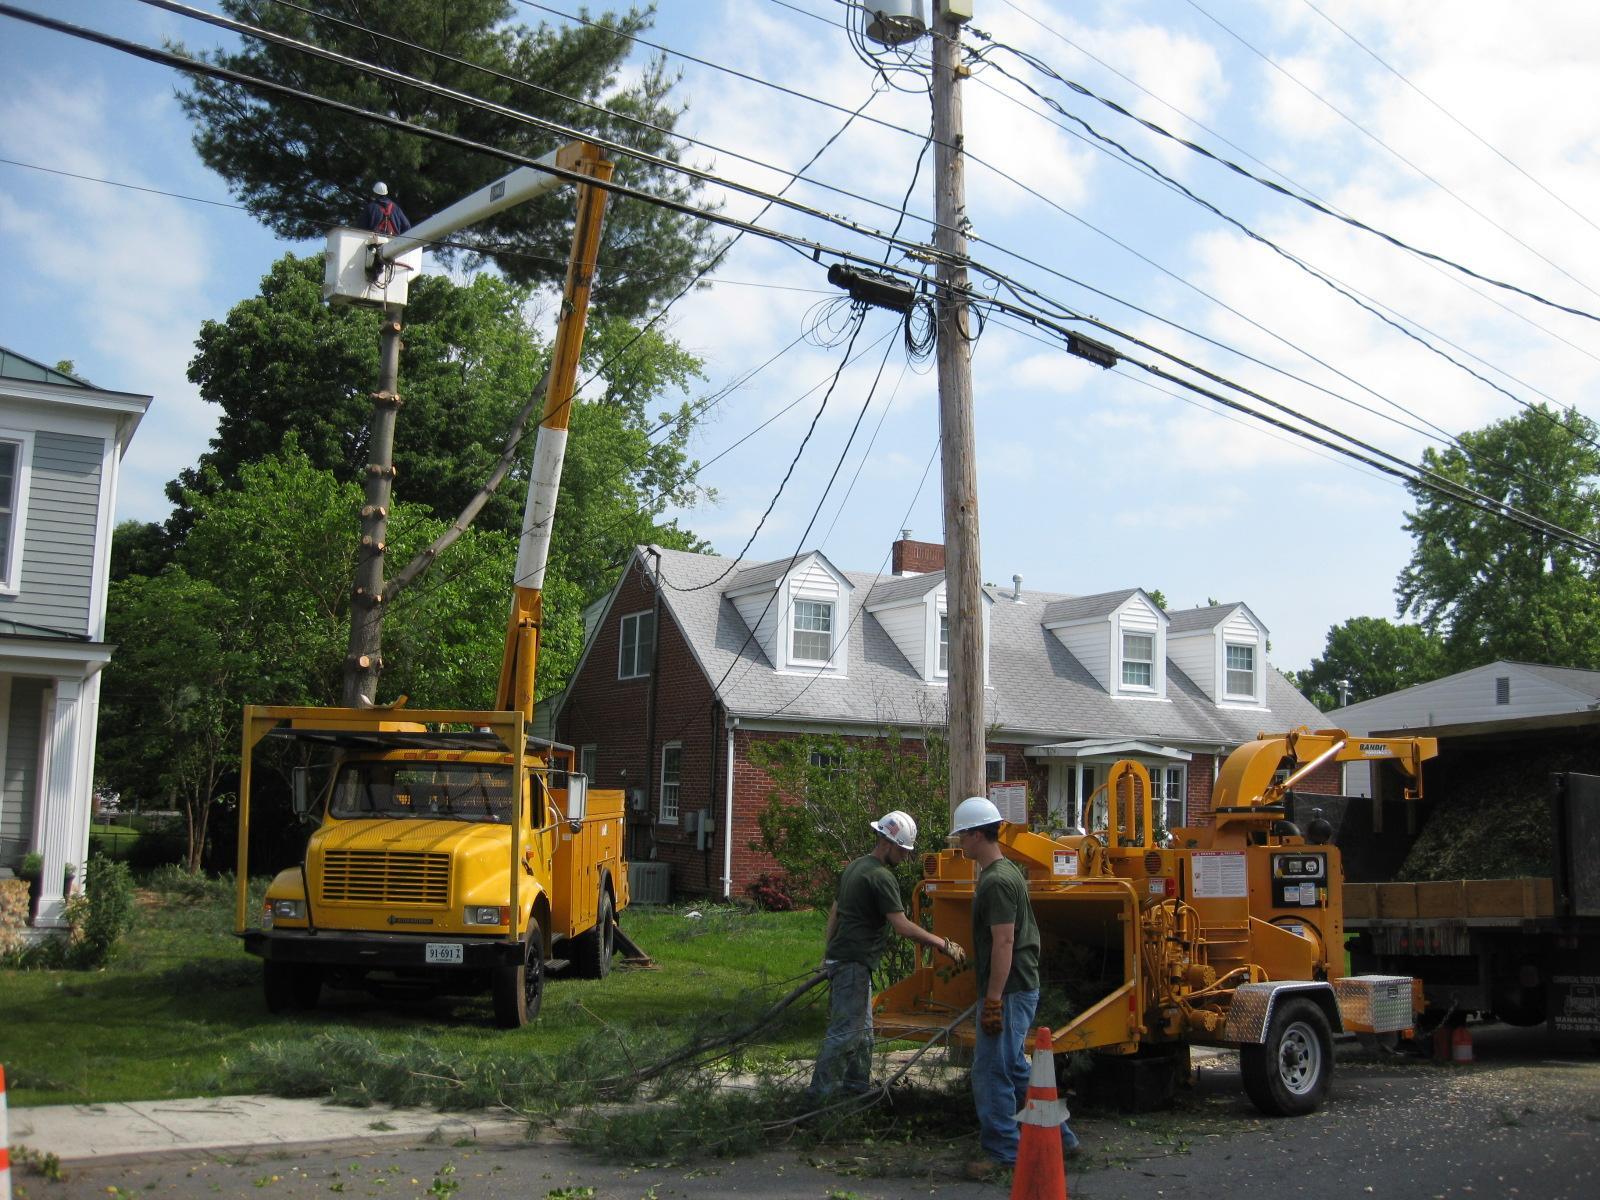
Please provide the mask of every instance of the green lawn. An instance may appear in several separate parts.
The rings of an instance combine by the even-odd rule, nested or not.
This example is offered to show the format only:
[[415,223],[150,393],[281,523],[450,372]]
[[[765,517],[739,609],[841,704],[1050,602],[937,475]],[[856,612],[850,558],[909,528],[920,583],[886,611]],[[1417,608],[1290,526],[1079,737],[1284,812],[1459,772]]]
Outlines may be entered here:
[[[516,1052],[537,1057],[558,1053],[609,1027],[632,1037],[658,1032],[664,1046],[693,1035],[709,1015],[753,1014],[819,959],[825,915],[814,912],[776,914],[703,906],[703,920],[689,920],[686,909],[631,908],[622,925],[661,965],[656,971],[616,970],[606,981],[551,980],[540,1020],[521,1031],[495,1030],[487,998],[380,1004],[358,993],[333,993],[317,1012],[277,1018],[265,1012],[258,961],[245,954],[231,933],[231,901],[173,897],[144,907],[117,960],[103,971],[0,971],[0,1062],[6,1069],[9,1099],[15,1105],[99,1102],[249,1091],[250,1080],[234,1067],[255,1045],[303,1041],[324,1030],[367,1034],[382,1048],[400,1050],[422,1038],[443,1053],[473,1056]],[[774,1048],[783,1054],[813,1053],[825,1019],[819,1003],[812,1003],[778,1033]]]

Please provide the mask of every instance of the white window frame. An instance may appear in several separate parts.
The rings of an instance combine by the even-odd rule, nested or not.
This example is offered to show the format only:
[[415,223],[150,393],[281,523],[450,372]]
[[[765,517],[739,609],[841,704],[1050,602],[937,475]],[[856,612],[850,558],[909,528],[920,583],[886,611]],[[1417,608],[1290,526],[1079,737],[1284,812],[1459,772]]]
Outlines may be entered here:
[[[1119,630],[1121,640],[1119,662],[1119,685],[1122,689],[1144,692],[1155,692],[1157,677],[1156,663],[1157,635],[1155,631],[1145,632],[1134,630]],[[1148,640],[1148,657],[1144,658],[1130,655],[1128,643],[1130,638],[1140,638]],[[1130,682],[1127,677],[1129,665],[1143,665],[1148,671],[1148,679],[1145,683]]]
[[585,776],[592,787],[598,766],[598,744],[584,744],[579,749],[579,773]]
[[[658,819],[661,824],[677,825],[679,821],[679,803],[681,792],[682,754],[682,742],[671,742],[662,746],[658,787]],[[676,766],[669,781],[667,765],[668,755],[674,753],[677,757]]]
[[[1174,828],[1183,826],[1187,817],[1186,792],[1186,768],[1180,764],[1164,764],[1147,764],[1152,786],[1152,801],[1160,804],[1160,814],[1163,825],[1169,832]],[[1174,822],[1171,817],[1171,806],[1177,804],[1178,820]]]
[[4,559],[0,564],[0,595],[19,595],[21,588],[21,578],[33,456],[33,432],[0,428],[0,442],[14,443],[17,448],[17,460],[12,492],[11,533]]
[[[1223,669],[1224,673],[1223,694],[1227,699],[1256,700],[1260,677],[1260,657],[1257,644],[1253,643],[1225,641],[1223,649]],[[1250,669],[1251,685],[1249,690],[1242,692],[1234,690],[1231,685],[1231,676],[1237,672],[1242,672],[1244,668],[1235,668],[1229,665],[1229,654],[1235,650],[1247,651],[1250,656],[1251,665]]]
[[[836,601],[798,597],[792,601],[789,625],[789,655],[791,663],[812,664],[826,664],[832,660],[837,644],[835,640],[837,607]],[[813,606],[826,612],[828,647],[827,653],[821,657],[803,657],[798,650],[798,638],[802,633],[813,635],[824,632],[816,629],[802,629],[800,625],[802,606]]]
[[[1006,756],[1002,753],[985,753],[985,781],[986,785],[993,783],[1004,783],[1006,779]],[[999,772],[997,778],[989,778],[989,768],[992,764],[998,764]]]
[[935,641],[935,674],[940,677],[949,677],[950,628],[950,620],[948,611],[936,614]]
[[[623,680],[649,677],[649,662],[640,663],[641,653],[641,640],[638,632],[647,620],[651,622],[652,636],[649,646],[653,652],[655,635],[652,609],[623,615],[619,623],[619,643],[618,678]],[[632,671],[626,659],[628,641],[626,632],[631,621],[634,626]]]

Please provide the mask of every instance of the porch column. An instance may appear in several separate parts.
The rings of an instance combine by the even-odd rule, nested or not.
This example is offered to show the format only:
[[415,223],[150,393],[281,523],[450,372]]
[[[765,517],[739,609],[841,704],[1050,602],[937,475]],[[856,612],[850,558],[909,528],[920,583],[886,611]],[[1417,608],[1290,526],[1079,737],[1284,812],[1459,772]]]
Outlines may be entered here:
[[45,697],[41,755],[42,777],[39,782],[34,843],[44,860],[36,925],[57,928],[65,924],[64,874],[68,863],[74,867],[75,886],[82,886],[90,820],[92,767],[83,680],[57,677]]

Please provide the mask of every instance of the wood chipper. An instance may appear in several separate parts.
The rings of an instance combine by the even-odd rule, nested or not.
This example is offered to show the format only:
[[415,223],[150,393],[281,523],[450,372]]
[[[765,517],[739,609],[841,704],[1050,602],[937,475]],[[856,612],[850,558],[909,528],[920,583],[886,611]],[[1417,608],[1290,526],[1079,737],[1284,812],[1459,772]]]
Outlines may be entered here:
[[[1408,1031],[1423,1006],[1420,985],[1405,977],[1345,977],[1341,858],[1320,828],[1308,837],[1287,820],[1286,798],[1294,784],[1325,764],[1349,761],[1392,762],[1404,775],[1408,797],[1420,797],[1422,763],[1438,753],[1434,738],[1357,739],[1339,730],[1299,730],[1246,743],[1227,758],[1214,785],[1211,825],[1157,833],[1148,772],[1131,759],[1116,763],[1084,812],[1104,797],[1105,828],[1052,838],[1009,823],[1002,826],[1001,851],[1025,871],[1041,937],[1040,1023],[1051,1024],[1056,1052],[1092,1050],[1102,1055],[1169,1059],[1189,1044],[1239,1047],[1244,1088],[1258,1108],[1272,1115],[1306,1114],[1320,1105],[1332,1077],[1332,1033]],[[878,1032],[926,1040],[977,1000],[974,972],[953,974],[928,962],[874,999]],[[955,849],[926,855],[923,878],[913,897],[913,916],[956,941],[970,938],[975,865]],[[953,1032],[958,1042],[974,1036],[968,1024]]]

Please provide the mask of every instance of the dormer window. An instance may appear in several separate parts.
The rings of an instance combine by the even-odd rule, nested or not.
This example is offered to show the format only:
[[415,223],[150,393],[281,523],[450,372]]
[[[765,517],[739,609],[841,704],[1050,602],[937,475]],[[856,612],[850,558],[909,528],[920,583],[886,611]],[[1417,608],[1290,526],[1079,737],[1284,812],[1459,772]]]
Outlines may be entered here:
[[833,627],[834,605],[830,602],[807,600],[796,600],[793,607],[792,659],[801,662],[828,662],[833,652]]
[[1149,688],[1153,687],[1155,638],[1153,634],[1126,633],[1122,635],[1121,681],[1124,687]]
[[1225,648],[1225,691],[1228,696],[1249,699],[1254,699],[1256,692],[1256,648],[1252,645],[1243,645],[1228,643]]

